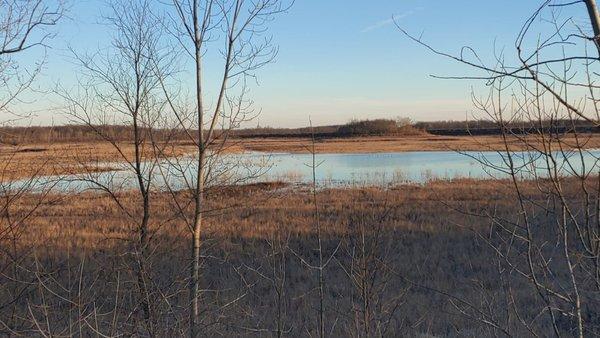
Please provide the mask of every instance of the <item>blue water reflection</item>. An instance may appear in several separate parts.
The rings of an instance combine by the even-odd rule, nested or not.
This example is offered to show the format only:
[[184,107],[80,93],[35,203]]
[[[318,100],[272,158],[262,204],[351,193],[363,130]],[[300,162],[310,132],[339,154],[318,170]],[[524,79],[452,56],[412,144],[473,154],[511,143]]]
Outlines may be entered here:
[[[315,158],[316,167],[316,178],[319,184],[338,185],[385,185],[405,183],[423,183],[433,179],[473,178],[477,179],[509,177],[510,160],[506,153],[498,152],[476,152],[428,151],[423,152],[373,153],[317,154]],[[238,184],[267,181],[282,180],[294,183],[306,183],[312,181],[312,154],[268,153],[246,153],[222,156],[212,165],[213,169],[209,176],[210,184]],[[581,153],[575,152],[553,153],[552,157],[542,156],[538,153],[520,152],[512,153],[512,166],[520,178],[531,178],[535,176],[547,176],[550,170],[561,175],[597,174],[600,169],[598,161],[600,157],[600,150],[589,150]],[[71,175],[63,177],[44,177],[37,179],[33,185],[40,189],[51,184],[59,191],[78,191],[98,187],[93,181],[99,182],[104,186],[111,189],[131,189],[137,184],[130,169],[123,165],[110,164],[120,169],[86,175]],[[185,189],[194,184],[196,168],[194,159],[190,157],[171,161],[165,161],[155,165],[146,165],[145,170],[153,172],[152,186],[157,190],[169,188],[175,190]]]

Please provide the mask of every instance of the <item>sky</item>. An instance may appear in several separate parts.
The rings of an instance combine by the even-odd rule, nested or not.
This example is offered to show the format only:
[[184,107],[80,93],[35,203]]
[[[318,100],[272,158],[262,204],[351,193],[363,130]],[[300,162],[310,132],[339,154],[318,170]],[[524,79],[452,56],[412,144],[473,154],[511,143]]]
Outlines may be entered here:
[[[457,0],[451,1],[429,0],[296,0],[292,7],[269,24],[269,32],[279,49],[276,61],[257,72],[257,83],[252,85],[250,94],[261,114],[252,124],[273,127],[305,127],[311,119],[314,125],[340,124],[354,118],[385,118],[408,117],[416,121],[445,120],[463,120],[476,114],[470,98],[472,91],[484,90],[481,83],[471,81],[435,79],[431,75],[458,75],[471,74],[471,70],[450,60],[433,54],[407,38],[397,29],[392,18],[407,31],[422,36],[423,40],[441,50],[457,54],[462,46],[468,45],[479,51],[484,59],[493,58],[493,52],[503,47],[510,51],[514,50],[514,41],[523,23],[539,5],[541,1],[527,0],[477,1]],[[102,0],[80,0],[72,2],[68,18],[57,29],[58,33],[47,52],[47,63],[37,85],[45,89],[60,84],[64,87],[73,86],[78,75],[68,48],[83,52],[101,49],[110,43],[111,34],[108,27],[101,24],[99,14],[107,10]],[[35,103],[24,105],[19,109],[36,111],[29,124],[62,124],[69,120],[59,112],[60,101],[50,95],[36,94]],[[583,4],[572,11],[577,21],[585,18],[585,8]],[[24,56],[24,63],[36,58],[37,51]],[[205,81],[209,82],[218,76],[209,69]]]

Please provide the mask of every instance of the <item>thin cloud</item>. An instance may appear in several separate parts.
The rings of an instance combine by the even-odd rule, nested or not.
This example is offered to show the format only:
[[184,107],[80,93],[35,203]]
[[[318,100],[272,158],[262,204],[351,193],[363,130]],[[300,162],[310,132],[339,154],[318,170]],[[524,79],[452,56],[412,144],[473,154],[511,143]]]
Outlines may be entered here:
[[424,9],[421,7],[419,7],[400,14],[393,15],[391,18],[379,21],[365,28],[360,31],[361,33],[365,33],[371,31],[393,24],[396,20],[402,19],[415,14],[418,11]]

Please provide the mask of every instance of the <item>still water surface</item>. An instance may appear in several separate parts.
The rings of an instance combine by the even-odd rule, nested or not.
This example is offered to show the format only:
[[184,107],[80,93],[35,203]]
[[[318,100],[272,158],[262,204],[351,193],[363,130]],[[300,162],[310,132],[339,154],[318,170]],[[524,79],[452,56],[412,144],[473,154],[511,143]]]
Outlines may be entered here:
[[[506,154],[495,152],[479,152],[426,151],[420,152],[321,154],[315,156],[316,170],[316,179],[320,185],[377,185],[381,186],[404,183],[424,183],[433,179],[473,178],[478,179],[508,177],[509,160]],[[240,154],[223,156],[212,166],[216,169],[212,172],[210,181],[228,184],[282,180],[294,183],[307,183],[312,181],[312,156],[308,154],[298,154],[280,153],[273,154],[257,153]],[[556,171],[563,175],[598,173],[600,169],[600,150],[593,149],[581,153],[554,153],[555,165],[547,162],[547,158],[534,153],[520,152],[513,152],[513,165],[519,177],[530,178],[534,175],[546,176],[549,168],[556,167]],[[95,185],[85,180],[90,178],[108,187],[125,189],[135,187],[136,182],[130,168],[122,164],[106,164],[110,167],[119,169],[100,173],[96,173],[91,176],[73,175],[62,177],[44,177],[36,180],[34,186],[40,190],[51,184],[59,191],[78,191],[91,188]],[[195,181],[194,158],[183,158],[173,162],[164,162],[157,166],[146,165],[146,170],[154,172],[153,185],[155,189],[163,189],[167,186],[175,190],[184,189]]]

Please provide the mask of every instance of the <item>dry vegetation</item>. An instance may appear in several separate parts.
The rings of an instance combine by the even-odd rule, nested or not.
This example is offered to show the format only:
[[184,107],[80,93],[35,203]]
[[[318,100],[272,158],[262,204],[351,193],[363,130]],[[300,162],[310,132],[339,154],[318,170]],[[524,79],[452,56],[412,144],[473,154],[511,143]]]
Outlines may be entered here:
[[[423,135],[401,136],[379,136],[336,138],[322,138],[316,140],[316,150],[320,153],[367,153],[390,152],[421,151],[491,151],[504,150],[505,146],[501,136],[443,136],[427,134]],[[241,144],[243,149],[250,151],[308,153],[306,145],[310,143],[310,138],[269,138],[267,139],[256,139],[244,140]],[[530,137],[522,136],[507,139],[509,148],[513,150],[522,150],[527,148],[527,143],[533,145],[541,143],[537,134]],[[600,148],[600,134],[590,134],[578,136],[585,140],[583,147],[587,149]],[[565,148],[570,143],[575,144],[574,136],[561,136],[565,143]]]
[[[375,187],[367,187],[360,189],[326,189],[319,193],[324,226],[329,235],[338,236],[345,232],[345,224],[353,212],[381,214],[386,204],[394,210],[385,226],[410,231],[425,231],[433,233],[448,228],[449,220],[447,216],[435,212],[442,201],[477,201],[478,208],[497,200],[507,204],[511,200],[508,182],[497,181],[491,188],[488,182],[471,180],[443,181],[431,181],[427,186],[405,185],[387,190]],[[261,183],[238,187],[218,188],[211,192],[211,221],[207,226],[205,234],[211,237],[233,238],[237,237],[258,239],[265,238],[282,228],[296,236],[304,236],[314,231],[312,223],[314,208],[310,199],[308,187],[294,187],[284,183]],[[124,218],[121,211],[114,207],[114,202],[109,196],[91,192],[74,195],[52,195],[47,197],[47,201],[34,213],[36,225],[28,231],[44,230],[35,239],[61,250],[67,250],[65,238],[74,239],[72,250],[96,249],[101,239],[125,237],[128,220]],[[169,223],[166,235],[176,235],[183,227],[179,220],[170,222],[173,210],[167,193],[153,195],[153,216],[158,224]],[[135,194],[121,193],[120,198],[135,204]],[[257,202],[244,204],[236,200],[251,200]],[[25,200],[24,210],[30,209]],[[37,200],[37,196],[33,195],[30,200]],[[88,237],[95,237],[89,241],[83,240]],[[454,214],[460,218],[464,215]],[[418,210],[419,215],[414,214]]]
[[[371,331],[386,329],[387,335],[420,335],[478,336],[493,334],[492,328],[462,315],[454,297],[485,306],[490,315],[501,320],[503,285],[498,279],[494,253],[485,242],[491,225],[489,218],[472,215],[493,212],[508,219],[515,218],[516,200],[509,181],[433,181],[424,186],[405,185],[386,190],[378,188],[328,189],[319,192],[320,217],[325,251],[336,256],[326,269],[325,296],[327,330],[334,336],[345,336],[365,330],[361,317],[361,297],[355,276],[350,273],[357,249],[367,249],[373,266],[380,266],[373,274]],[[313,330],[315,315],[314,273],[301,260],[314,261],[317,238],[314,225],[314,210],[309,189],[291,187],[280,183],[236,187],[220,188],[209,193],[211,210],[204,235],[202,329],[204,333],[231,335],[275,334],[275,324],[279,317],[287,335],[297,336]],[[80,279],[86,292],[78,300],[87,304],[83,311],[93,311],[97,327],[109,327],[113,316],[125,316],[136,303],[131,303],[132,291],[122,284],[118,304],[113,301],[120,280],[127,281],[128,266],[133,263],[128,240],[136,231],[131,222],[106,194],[87,193],[76,195],[47,195],[21,234],[20,250],[34,252],[19,266],[33,269],[35,256],[43,262],[49,289],[56,290],[56,285],[71,285],[71,292]],[[176,334],[184,329],[183,319],[186,300],[181,294],[188,258],[184,239],[189,234],[180,219],[175,217],[170,196],[153,195],[151,231],[150,278],[163,295],[156,294],[158,304],[167,300],[171,308],[167,311],[164,304],[157,305],[157,311],[163,311],[156,334]],[[69,306],[56,297],[30,288],[27,302],[41,305],[41,295],[45,295],[54,328],[67,327],[63,320]],[[515,281],[519,310],[524,318],[534,318],[537,301],[531,286]],[[272,283],[277,271],[272,260],[283,254],[275,249],[284,240],[283,266],[285,291],[280,299]],[[27,317],[27,304],[19,302],[15,308],[17,316],[0,319],[26,331],[30,321],[18,319]],[[13,207],[12,214],[17,217],[39,201],[40,196],[30,195]],[[523,194],[542,199],[534,182],[523,185]],[[133,193],[121,193],[120,199],[133,208],[138,197]],[[130,323],[115,331],[135,333],[138,324]],[[533,324],[544,332],[546,320],[542,317]],[[535,222],[542,228],[551,219],[542,217]],[[586,318],[597,316],[596,309],[586,309]],[[576,201],[576,189],[565,195]],[[41,308],[34,307],[33,313],[42,317]],[[278,306],[283,307],[283,315],[276,315]]]
[[[46,144],[25,144],[17,146],[6,146],[0,147],[0,160],[2,164],[2,171],[4,180],[25,178],[33,176],[46,175],[63,175],[94,171],[103,171],[112,169],[108,164],[116,162],[124,162],[123,156],[108,142],[95,141],[89,142]],[[170,156],[181,156],[190,151],[190,145],[182,144],[166,149]],[[131,142],[121,142],[120,146],[124,156],[131,160],[134,156],[134,148]],[[145,156],[154,156],[152,148],[146,147]]]

